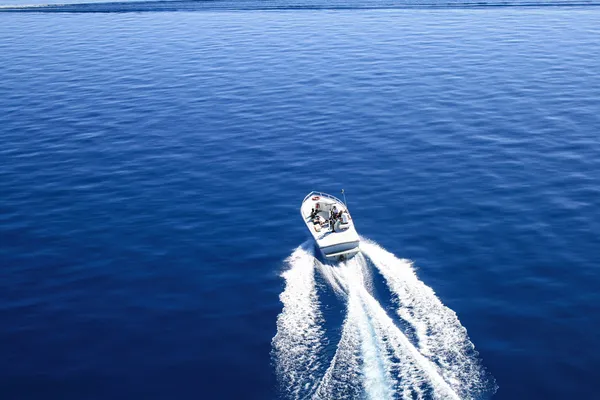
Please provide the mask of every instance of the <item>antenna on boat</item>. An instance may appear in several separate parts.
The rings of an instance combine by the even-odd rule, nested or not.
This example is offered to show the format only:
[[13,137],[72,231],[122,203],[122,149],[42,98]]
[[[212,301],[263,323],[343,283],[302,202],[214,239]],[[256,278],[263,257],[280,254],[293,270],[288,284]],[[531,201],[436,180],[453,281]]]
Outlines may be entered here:
[[347,204],[345,195],[345,191],[343,188],[341,191],[342,195],[343,193],[344,200],[344,204],[347,208]]

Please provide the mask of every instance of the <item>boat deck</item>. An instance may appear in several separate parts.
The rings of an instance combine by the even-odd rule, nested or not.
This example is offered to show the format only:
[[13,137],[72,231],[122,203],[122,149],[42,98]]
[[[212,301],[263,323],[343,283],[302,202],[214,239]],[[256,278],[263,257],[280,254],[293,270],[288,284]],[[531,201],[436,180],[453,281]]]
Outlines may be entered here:
[[[358,242],[359,238],[354,226],[351,216],[343,202],[333,196],[323,193],[317,192],[313,192],[304,199],[301,208],[301,213],[306,224],[320,249],[326,252],[328,247],[332,249],[346,243],[350,244]],[[338,211],[342,210],[348,213],[350,220],[350,228],[340,231],[332,231],[329,223],[322,225],[319,231],[317,230],[310,217],[312,209],[315,208],[317,203],[320,203],[321,207],[326,206],[325,210],[321,211],[317,214],[325,220],[329,219],[329,210],[326,208],[335,205]],[[319,200],[311,200],[315,196],[319,196]]]

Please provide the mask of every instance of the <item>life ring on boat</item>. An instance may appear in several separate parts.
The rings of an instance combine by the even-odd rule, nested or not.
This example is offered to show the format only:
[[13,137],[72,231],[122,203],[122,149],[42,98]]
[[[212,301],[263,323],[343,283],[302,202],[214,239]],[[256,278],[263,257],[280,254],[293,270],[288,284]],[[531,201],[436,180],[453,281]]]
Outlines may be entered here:
[[318,196],[313,196],[312,199],[313,201],[317,201],[321,198]]

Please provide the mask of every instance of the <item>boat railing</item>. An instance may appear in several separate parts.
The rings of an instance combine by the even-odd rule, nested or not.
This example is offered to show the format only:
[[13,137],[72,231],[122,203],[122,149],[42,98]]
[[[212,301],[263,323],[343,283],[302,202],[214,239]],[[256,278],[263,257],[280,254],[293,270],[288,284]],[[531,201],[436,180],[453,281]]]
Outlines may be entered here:
[[343,201],[336,197],[332,195],[325,193],[316,191],[312,191],[304,198],[303,203],[309,198],[313,196],[318,196],[328,198],[338,202],[342,204],[346,204]]

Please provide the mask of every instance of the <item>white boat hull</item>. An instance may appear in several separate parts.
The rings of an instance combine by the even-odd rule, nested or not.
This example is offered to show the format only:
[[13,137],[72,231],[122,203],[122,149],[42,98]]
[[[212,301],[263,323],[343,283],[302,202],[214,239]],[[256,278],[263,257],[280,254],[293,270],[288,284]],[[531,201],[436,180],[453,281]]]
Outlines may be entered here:
[[[319,192],[312,192],[304,198],[300,210],[303,219],[317,246],[325,259],[331,261],[336,261],[350,258],[359,252],[359,245],[360,239],[357,233],[352,219],[345,204],[340,200],[333,196]],[[335,223],[331,222],[331,211],[335,205],[337,212],[342,211],[345,216],[335,219]],[[314,210],[317,210],[316,217]]]

